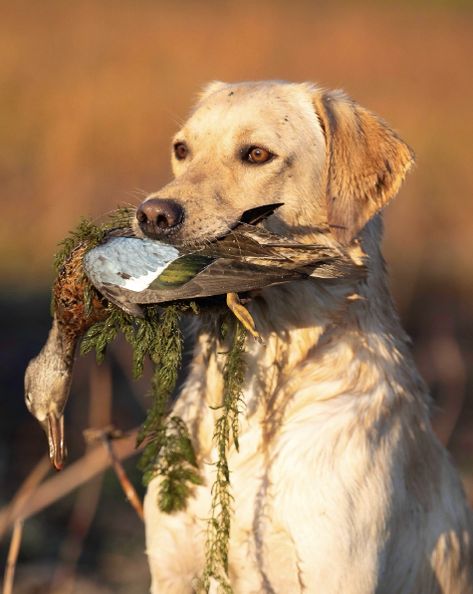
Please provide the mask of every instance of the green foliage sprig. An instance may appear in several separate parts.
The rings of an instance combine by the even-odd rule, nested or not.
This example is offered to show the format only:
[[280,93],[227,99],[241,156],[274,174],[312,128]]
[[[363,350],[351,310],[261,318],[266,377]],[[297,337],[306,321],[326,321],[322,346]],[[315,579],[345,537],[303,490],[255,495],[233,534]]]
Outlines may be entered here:
[[129,207],[119,207],[108,215],[107,219],[101,223],[97,224],[88,219],[83,218],[75,229],[70,232],[68,236],[63,241],[59,243],[59,251],[55,254],[53,264],[56,272],[59,272],[64,263],[71,255],[74,250],[80,245],[86,243],[88,248],[91,249],[101,243],[107,234],[113,229],[122,229],[131,228],[131,222],[136,209]]
[[137,445],[146,444],[138,466],[143,472],[143,481],[146,486],[156,475],[162,476],[158,497],[159,508],[168,513],[184,509],[193,484],[200,484],[201,480],[193,447],[186,424],[177,416],[168,417],[170,400],[176,383],[182,360],[182,347],[183,341],[180,326],[182,311],[191,308],[185,304],[173,304],[165,308],[147,307],[145,318],[135,318],[125,313],[114,305],[109,304],[110,314],[105,320],[95,323],[83,336],[80,349],[81,355],[95,350],[98,363],[104,360],[106,348],[117,336],[121,332],[132,347],[133,357],[132,371],[135,379],[139,378],[143,371],[145,357],[149,357],[154,367],[151,390],[151,405],[138,436]]
[[[152,403],[145,421],[138,436],[138,445],[144,442],[146,444],[139,466],[143,473],[143,480],[146,486],[157,474],[163,477],[159,487],[158,502],[161,510],[168,513],[184,509],[193,484],[200,484],[201,480],[194,451],[187,427],[180,417],[174,416],[168,418],[169,404],[177,381],[178,373],[181,367],[183,338],[180,327],[180,321],[183,310],[190,307],[182,304],[174,304],[164,308],[161,315],[154,323],[155,334],[148,347],[151,360],[155,366],[152,381]],[[146,340],[143,334],[140,340]]]
[[[133,355],[132,369],[134,379],[142,375],[145,359],[149,357],[154,367],[151,389],[151,405],[138,437],[138,444],[146,444],[139,464],[145,485],[157,475],[161,476],[158,498],[158,504],[161,510],[168,513],[184,509],[193,486],[201,483],[196,457],[186,424],[180,417],[168,415],[182,360],[183,339],[180,324],[183,311],[199,312],[194,302],[169,304],[161,307],[145,306],[143,318],[132,317],[110,302],[107,307],[108,313],[106,318],[93,324],[82,337],[80,352],[84,354],[94,350],[99,363],[103,361],[108,346],[121,332],[131,346]],[[232,441],[238,452],[239,414],[243,405],[242,392],[245,373],[244,350],[246,332],[242,325],[233,320],[225,321],[221,331],[227,332],[232,322],[234,327],[232,342],[223,371],[224,382],[222,404],[218,408],[220,414],[215,424],[213,439],[217,450],[216,474],[211,493],[211,511],[207,529],[206,548],[206,564],[198,586],[200,591],[208,592],[212,581],[217,581],[219,593],[232,594],[228,573],[228,559],[233,497],[231,493],[230,471],[226,454]],[[128,208],[116,210],[101,226],[84,219],[63,243],[55,258],[55,268],[59,272],[74,250],[82,246],[91,249],[102,242],[112,229],[129,229],[133,210]],[[96,291],[84,276],[84,302]]]
[[228,571],[228,557],[232,509],[232,501],[230,473],[227,456],[231,438],[238,452],[239,446],[238,438],[239,432],[239,414],[243,405],[242,392],[246,368],[243,356],[246,337],[246,331],[240,323],[236,323],[232,342],[223,371],[223,378],[224,382],[222,404],[219,408],[220,415],[215,424],[213,439],[217,449],[216,476],[212,489],[211,515],[208,522],[206,545],[206,563],[201,582],[201,590],[208,593],[212,579],[218,583],[218,591],[227,594],[231,594],[232,590],[229,580]]
[[[109,344],[116,338],[120,331],[127,337],[128,342],[133,345],[136,326],[133,323],[133,318],[114,305],[108,304],[109,315],[103,320],[97,322],[90,327],[83,336],[80,345],[80,354],[84,355],[92,351],[95,351],[97,363],[102,363],[105,357],[106,349]],[[141,352],[141,345],[138,345],[138,355],[135,355],[135,349],[133,349],[133,354],[134,358],[145,357]],[[137,376],[134,371],[134,377],[139,377],[139,373]]]
[[[158,500],[161,509],[169,513],[184,508],[192,486],[201,481],[191,440],[185,423],[177,416],[168,417],[170,401],[181,365],[183,340],[180,328],[180,320],[183,310],[197,311],[194,303],[171,304],[165,307],[145,306],[143,318],[131,316],[112,303],[108,303],[106,317],[92,325],[82,337],[80,348],[81,355],[95,350],[98,364],[103,361],[108,346],[121,332],[131,346],[133,355],[132,372],[135,380],[142,375],[145,359],[149,357],[154,367],[151,393],[152,399],[148,414],[138,437],[138,444],[145,443],[144,451],[139,465],[143,471],[143,479],[146,485],[156,475],[162,475]],[[83,247],[86,252],[104,241],[108,233],[114,230],[130,231],[133,208],[120,208],[110,214],[102,224],[98,225],[84,218],[61,244],[54,263],[58,274],[76,249]],[[82,272],[81,278],[75,279],[84,286],[84,303],[90,305],[92,295],[97,292]]]

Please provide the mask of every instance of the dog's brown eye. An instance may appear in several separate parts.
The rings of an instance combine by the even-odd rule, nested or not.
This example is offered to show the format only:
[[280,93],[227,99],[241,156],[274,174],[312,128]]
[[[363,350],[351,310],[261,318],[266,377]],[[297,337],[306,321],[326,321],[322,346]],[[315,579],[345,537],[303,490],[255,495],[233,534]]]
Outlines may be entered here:
[[182,142],[179,142],[174,145],[174,151],[176,159],[181,160],[185,159],[188,156],[189,150],[186,144]]
[[249,163],[256,164],[262,164],[267,162],[275,156],[271,152],[264,148],[256,146],[252,146],[245,150],[243,156],[243,160]]

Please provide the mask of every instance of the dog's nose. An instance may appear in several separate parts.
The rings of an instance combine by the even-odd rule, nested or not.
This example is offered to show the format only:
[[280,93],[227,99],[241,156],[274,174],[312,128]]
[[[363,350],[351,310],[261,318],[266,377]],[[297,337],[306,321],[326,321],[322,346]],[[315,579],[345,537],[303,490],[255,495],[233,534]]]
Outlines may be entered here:
[[141,203],[136,212],[136,217],[140,227],[144,234],[151,238],[155,239],[164,236],[176,228],[184,220],[184,210],[178,203],[170,199],[151,198]]

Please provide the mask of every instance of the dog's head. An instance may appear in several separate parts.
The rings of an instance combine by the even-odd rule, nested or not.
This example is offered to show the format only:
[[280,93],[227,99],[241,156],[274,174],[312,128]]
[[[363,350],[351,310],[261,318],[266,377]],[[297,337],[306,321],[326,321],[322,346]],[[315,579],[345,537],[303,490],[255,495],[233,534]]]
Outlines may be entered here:
[[280,202],[285,203],[267,223],[273,230],[303,241],[308,241],[313,233],[324,227],[334,241],[347,245],[357,236],[367,223],[397,192],[406,173],[413,163],[413,152],[383,121],[339,91],[325,91],[314,85],[268,82],[228,84],[216,82],[206,87],[189,119],[173,139],[172,160],[175,179],[159,191],[150,195],[137,209],[137,232],[175,244],[199,243],[222,235],[234,225],[243,211],[263,204]]

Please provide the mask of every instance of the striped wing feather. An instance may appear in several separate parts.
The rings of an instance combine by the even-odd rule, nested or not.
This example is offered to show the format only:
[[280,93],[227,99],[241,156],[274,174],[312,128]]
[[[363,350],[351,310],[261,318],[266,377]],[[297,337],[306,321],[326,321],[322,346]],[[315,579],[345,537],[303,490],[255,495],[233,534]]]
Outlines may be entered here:
[[364,273],[363,267],[355,267],[344,262],[326,262],[296,270],[266,267],[240,262],[233,260],[219,259],[210,265],[188,282],[179,286],[163,288],[147,289],[138,293],[110,285],[103,285],[102,290],[104,296],[115,302],[135,316],[138,312],[136,304],[164,303],[170,301],[190,299],[220,295],[232,292],[246,292],[290,281],[312,277],[331,279],[343,277],[356,280],[362,277]]
[[191,280],[183,285],[167,288],[161,287],[154,289],[147,289],[138,293],[121,288],[117,292],[113,286],[103,287],[109,295],[113,295],[113,299],[137,304],[154,303],[219,295],[231,292],[243,292],[257,289],[271,285],[308,277],[304,272],[257,266],[250,264],[221,258],[210,265]]

